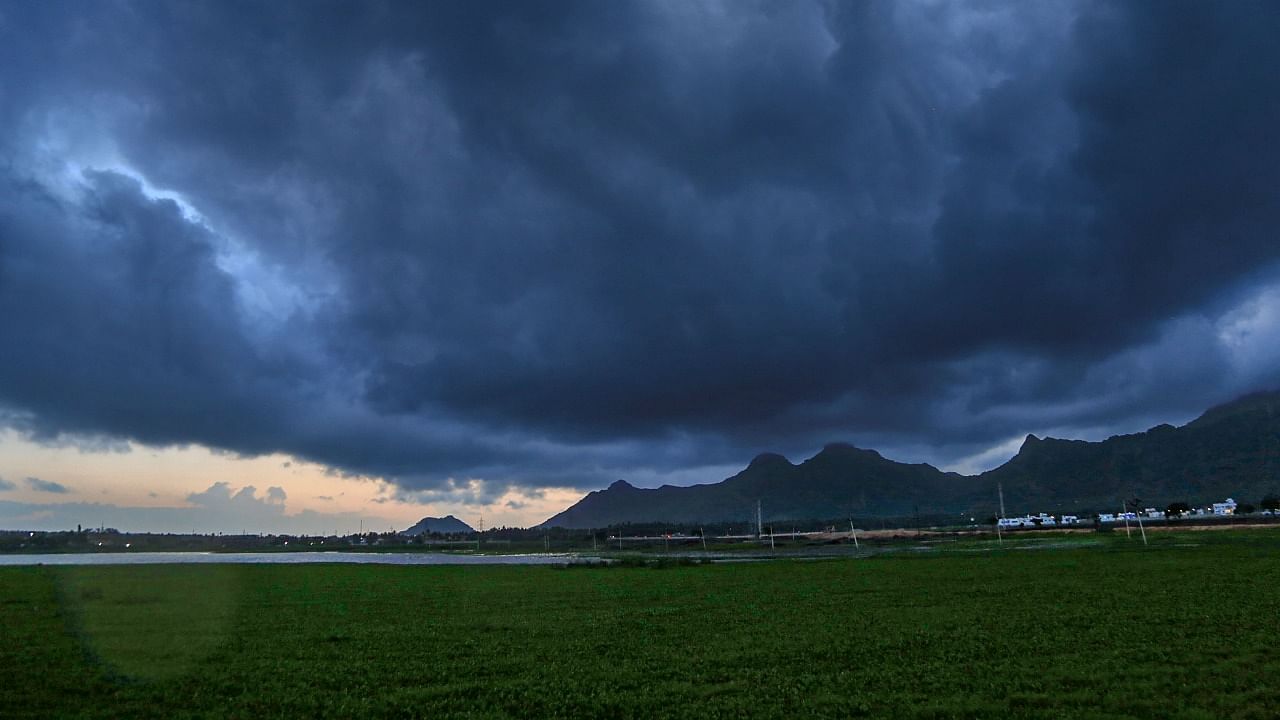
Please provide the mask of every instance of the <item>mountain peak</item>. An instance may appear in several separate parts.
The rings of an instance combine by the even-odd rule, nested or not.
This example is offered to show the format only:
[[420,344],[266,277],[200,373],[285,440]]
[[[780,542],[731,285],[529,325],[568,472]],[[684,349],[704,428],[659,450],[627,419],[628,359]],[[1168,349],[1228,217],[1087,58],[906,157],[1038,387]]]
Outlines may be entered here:
[[1036,445],[1043,441],[1035,435],[1029,433],[1025,438],[1020,450],[1020,452]]
[[791,466],[790,462],[785,456],[775,453],[770,453],[766,452],[760,454],[753,458],[748,466],[748,469],[753,468],[781,465]]
[[619,479],[609,485],[607,489],[613,491],[624,491],[637,489],[624,479]]
[[1212,407],[1190,423],[1189,426],[1204,426],[1232,418],[1249,415],[1256,415],[1271,417],[1280,413],[1280,391],[1257,391],[1243,396],[1231,401]]
[[832,442],[826,444],[821,451],[814,456],[810,461],[855,460],[884,459],[880,453],[874,450],[859,448],[847,442]]

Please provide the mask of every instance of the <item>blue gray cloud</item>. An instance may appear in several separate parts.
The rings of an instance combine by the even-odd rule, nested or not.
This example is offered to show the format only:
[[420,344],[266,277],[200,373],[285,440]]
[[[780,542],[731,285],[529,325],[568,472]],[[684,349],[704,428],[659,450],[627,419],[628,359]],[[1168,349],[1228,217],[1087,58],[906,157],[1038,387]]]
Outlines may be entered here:
[[383,532],[399,528],[394,521],[372,514],[350,512],[324,513],[309,510],[287,515],[283,503],[283,490],[274,487],[262,494],[250,486],[237,488],[224,483],[216,483],[209,488],[188,498],[190,507],[133,507],[107,503],[75,502],[43,503],[0,500],[0,527],[13,529],[58,531],[76,527],[109,527],[126,532],[215,533],[238,534],[242,532],[257,533],[326,535],[355,533],[362,528],[370,531]]
[[60,483],[52,481],[48,481],[35,477],[27,477],[24,484],[29,489],[35,492],[57,494],[66,494],[71,491],[68,487]]
[[135,3],[121,0],[87,5],[53,2],[6,7],[0,22],[0,336],[14,340],[0,357],[0,403],[6,424],[38,439],[109,438],[160,445],[197,443],[245,454],[283,451],[351,474],[387,477],[408,493],[477,495],[516,485],[599,487],[621,476],[653,476],[731,466],[766,448],[801,454],[836,438],[883,449],[892,456],[954,464],[1028,431],[1094,435],[1177,419],[1251,389],[1280,385],[1280,245],[1273,241],[1280,213],[1278,6],[1268,3],[698,3],[435,3],[420,9],[374,3]]

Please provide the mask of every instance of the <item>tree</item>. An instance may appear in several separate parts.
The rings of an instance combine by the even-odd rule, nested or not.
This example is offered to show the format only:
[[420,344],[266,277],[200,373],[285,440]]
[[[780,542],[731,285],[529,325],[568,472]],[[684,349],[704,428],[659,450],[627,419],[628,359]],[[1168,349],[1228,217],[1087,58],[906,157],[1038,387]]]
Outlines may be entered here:
[[1191,512],[1191,508],[1189,504],[1185,502],[1175,502],[1168,505],[1166,509],[1166,514],[1170,516],[1180,516]]
[[1280,497],[1279,497],[1273,493],[1269,494],[1261,500],[1260,505],[1264,510],[1270,510],[1274,512],[1280,509]]
[[1236,505],[1235,514],[1240,514],[1244,515],[1251,514],[1256,510],[1255,506],[1249,503],[1240,503]]

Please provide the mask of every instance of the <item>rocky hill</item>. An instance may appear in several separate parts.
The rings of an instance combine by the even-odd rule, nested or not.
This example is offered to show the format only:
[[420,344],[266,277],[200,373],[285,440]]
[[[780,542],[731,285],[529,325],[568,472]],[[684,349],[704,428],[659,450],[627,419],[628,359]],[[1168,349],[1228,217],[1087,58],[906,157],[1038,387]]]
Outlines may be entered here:
[[910,465],[887,460],[874,451],[859,449],[847,444],[831,444],[811,458],[797,465],[778,454],[763,454],[753,459],[745,470],[719,483],[681,487],[669,485],[654,489],[639,489],[620,479],[605,490],[590,493],[578,503],[544,523],[549,526],[580,527],[601,527],[615,523],[658,520],[685,523],[754,519],[757,500],[766,508],[767,516],[774,519],[828,517],[877,514],[909,514],[919,505],[922,512],[941,511],[937,498],[957,493],[953,485],[966,479],[924,464]]
[[473,533],[474,529],[464,522],[451,515],[442,518],[434,517],[425,517],[413,526],[405,530],[400,534],[412,536],[435,533],[444,534]]

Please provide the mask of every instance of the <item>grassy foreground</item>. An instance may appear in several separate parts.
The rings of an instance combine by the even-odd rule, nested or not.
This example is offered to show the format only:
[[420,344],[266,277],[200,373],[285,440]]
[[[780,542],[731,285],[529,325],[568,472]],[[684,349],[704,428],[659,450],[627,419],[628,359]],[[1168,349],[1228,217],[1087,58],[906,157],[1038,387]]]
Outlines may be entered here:
[[0,717],[787,717],[1081,717],[1270,718],[1280,710],[1280,532],[1169,534],[1148,548],[1116,538],[1094,547],[1045,550],[958,550],[815,562],[789,561],[662,568],[424,567],[325,565],[65,567],[0,568]]

